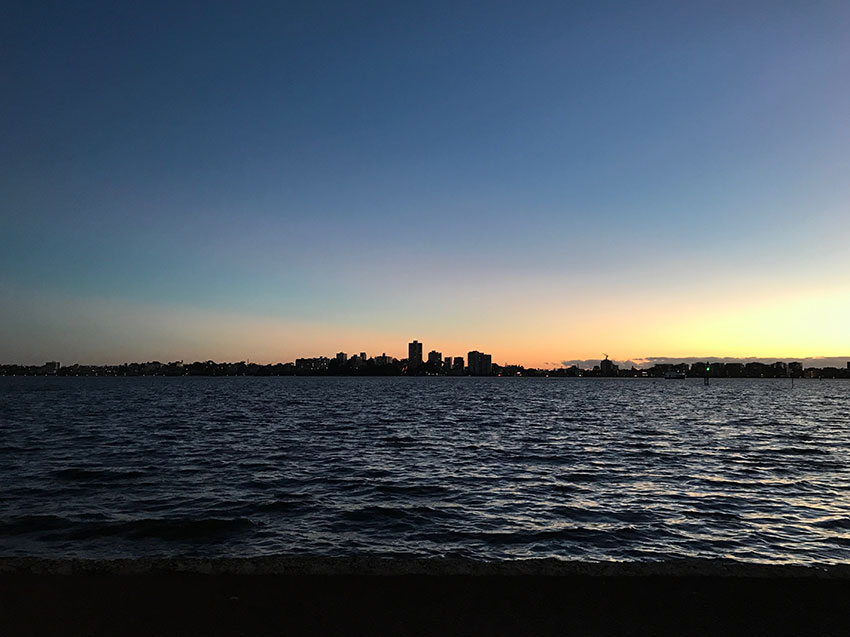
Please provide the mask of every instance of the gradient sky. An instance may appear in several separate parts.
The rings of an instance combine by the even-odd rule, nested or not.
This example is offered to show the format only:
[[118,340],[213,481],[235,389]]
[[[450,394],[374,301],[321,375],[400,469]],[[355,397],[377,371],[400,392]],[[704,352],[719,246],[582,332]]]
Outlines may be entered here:
[[6,2],[0,15],[0,362],[112,363],[127,360],[221,359],[272,362],[345,351],[404,356],[411,338],[454,356],[475,349],[492,352],[495,361],[539,365],[572,359],[714,356],[838,356],[850,353],[850,8],[845,2],[379,3],[355,2],[127,3],[114,2]]

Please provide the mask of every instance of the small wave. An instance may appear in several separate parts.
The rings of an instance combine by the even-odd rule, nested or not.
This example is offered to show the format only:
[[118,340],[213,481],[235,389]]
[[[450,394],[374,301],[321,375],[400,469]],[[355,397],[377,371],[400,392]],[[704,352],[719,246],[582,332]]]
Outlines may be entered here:
[[239,485],[250,489],[262,491],[278,486],[282,479],[278,477],[271,477],[273,478],[263,479],[253,478],[242,483]]
[[0,535],[5,536],[14,536],[66,528],[72,523],[69,520],[63,517],[51,515],[32,515],[13,518],[7,521],[0,521]]
[[437,509],[425,506],[406,508],[379,506],[368,506],[361,508],[343,511],[340,515],[345,521],[364,523],[382,523],[390,521],[410,523],[422,521],[427,518],[436,516],[443,517],[446,513]]
[[264,512],[291,512],[306,508],[305,507],[305,501],[301,500],[274,500],[270,501],[262,502],[252,505],[252,509]]
[[262,460],[252,459],[247,460],[240,460],[235,463],[235,465],[238,469],[253,470],[273,470],[275,466],[264,459]]
[[595,473],[585,472],[572,472],[559,477],[566,482],[594,482],[598,481],[603,477],[600,475]]
[[656,516],[642,509],[620,510],[589,508],[564,505],[554,505],[550,510],[552,514],[566,520],[596,523],[610,523],[614,521],[629,524],[648,522],[654,520]]
[[833,536],[825,538],[825,542],[826,541],[830,543],[839,545],[844,546],[850,546],[850,537],[842,536]]
[[402,509],[392,507],[374,506],[366,507],[342,512],[341,517],[348,520],[358,522],[369,522],[384,519],[390,519],[399,520],[409,517],[409,513]]
[[536,453],[514,452],[507,452],[502,455],[505,459],[525,464],[559,465],[564,463],[564,459],[557,455],[548,455]]
[[375,485],[376,490],[382,493],[389,494],[400,494],[415,497],[439,497],[447,494],[451,491],[446,487],[435,485],[406,485],[395,483],[387,483],[383,484]]
[[547,487],[556,493],[571,494],[578,492],[585,491],[589,488],[573,484],[567,484],[557,483]]
[[784,455],[829,455],[830,451],[813,447],[785,447],[774,450],[776,453]]
[[793,433],[784,434],[783,438],[790,440],[801,441],[809,441],[813,440],[813,436],[811,434],[804,432],[795,432]]
[[381,439],[381,441],[393,446],[401,446],[416,443],[416,438],[410,436],[402,435],[390,435]]
[[653,428],[642,428],[631,431],[632,435],[639,436],[661,436],[665,434],[665,432],[661,430]]
[[132,521],[82,525],[67,533],[67,537],[77,540],[108,536],[118,536],[134,539],[157,539],[177,541],[207,541],[223,539],[255,526],[254,522],[246,518],[225,519],[217,518],[191,519],[146,518]]
[[713,476],[688,476],[685,481],[688,484],[699,485],[713,487],[741,487],[745,488],[755,486],[759,483],[757,481],[737,480],[733,479]]
[[733,521],[734,520],[739,520],[742,518],[739,514],[731,512],[718,510],[696,510],[692,509],[683,511],[684,514],[689,517],[704,519],[705,518],[712,519]]
[[637,440],[639,441],[632,441],[628,442],[625,446],[630,449],[641,449],[639,450],[648,449],[653,449],[656,447],[656,443],[651,443]]
[[602,529],[574,526],[555,529],[511,531],[458,531],[450,533],[464,539],[482,541],[488,544],[497,545],[548,543],[560,541],[605,543],[634,538],[643,533],[632,525],[624,525]]
[[74,468],[67,468],[51,472],[53,476],[64,481],[97,482],[114,482],[128,480],[133,480],[147,475],[144,471],[129,470]]
[[381,468],[368,468],[363,470],[356,473],[357,477],[367,479],[383,478],[392,475],[392,474],[389,470]]
[[850,518],[828,518],[826,519],[822,519],[814,522],[814,526],[830,529],[850,529]]
[[29,451],[33,451],[37,450],[33,447],[28,447],[20,445],[10,444],[4,444],[0,446],[0,454],[11,453],[15,454]]
[[312,496],[301,494],[290,494],[284,493],[270,498],[260,499],[251,498],[221,501],[214,504],[210,513],[222,514],[235,517],[251,514],[257,512],[290,512],[309,507]]

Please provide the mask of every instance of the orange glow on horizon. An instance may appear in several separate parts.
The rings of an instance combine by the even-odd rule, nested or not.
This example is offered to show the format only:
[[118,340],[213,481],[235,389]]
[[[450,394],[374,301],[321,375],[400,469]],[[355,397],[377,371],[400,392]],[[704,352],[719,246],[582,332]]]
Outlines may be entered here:
[[[552,368],[567,360],[599,360],[605,351],[615,360],[637,360],[656,355],[674,358],[703,357],[754,357],[787,360],[796,358],[842,356],[850,352],[850,288],[832,288],[774,297],[706,306],[693,299],[681,298],[664,306],[675,311],[629,300],[631,306],[597,300],[592,310],[579,310],[566,302],[524,311],[489,313],[483,319],[471,320],[469,314],[425,316],[403,322],[391,316],[371,322],[368,317],[347,325],[331,319],[320,322],[295,321],[280,317],[121,302],[105,299],[21,299],[17,310],[30,315],[49,336],[29,334],[27,320],[8,327],[8,343],[19,343],[33,364],[58,359],[72,363],[112,363],[153,360],[182,360],[252,361],[260,363],[290,362],[299,357],[331,356],[342,350],[350,355],[364,350],[369,356],[385,354],[401,359],[407,356],[407,343],[415,338],[423,343],[425,356],[432,348],[447,356],[464,356],[472,349],[490,353],[496,363]],[[25,362],[13,352],[3,357]]]

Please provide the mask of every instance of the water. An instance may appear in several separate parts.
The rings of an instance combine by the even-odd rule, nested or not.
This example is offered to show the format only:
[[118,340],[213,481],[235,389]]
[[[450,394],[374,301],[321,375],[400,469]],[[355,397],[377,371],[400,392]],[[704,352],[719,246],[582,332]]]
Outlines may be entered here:
[[0,378],[0,555],[123,557],[159,555],[232,556],[272,554],[463,556],[490,559],[549,557],[595,560],[655,560],[676,557],[708,557],[782,563],[850,562],[850,382],[804,381],[713,380],[708,388],[700,380],[465,378]]

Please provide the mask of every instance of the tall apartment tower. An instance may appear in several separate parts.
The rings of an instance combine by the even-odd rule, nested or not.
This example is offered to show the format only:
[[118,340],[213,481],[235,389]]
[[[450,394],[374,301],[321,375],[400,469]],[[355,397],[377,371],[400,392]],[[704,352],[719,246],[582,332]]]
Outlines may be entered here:
[[423,361],[423,345],[416,340],[408,344],[408,368],[413,369],[419,367]]
[[471,375],[490,375],[492,368],[492,362],[491,355],[476,351],[472,351],[468,353],[467,361],[468,359],[468,370]]

